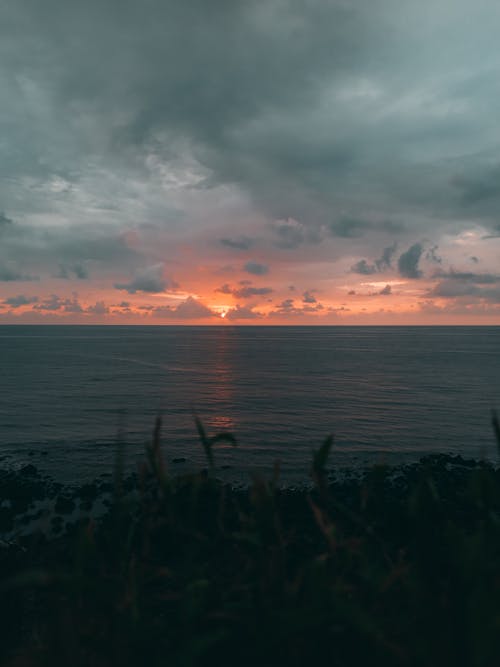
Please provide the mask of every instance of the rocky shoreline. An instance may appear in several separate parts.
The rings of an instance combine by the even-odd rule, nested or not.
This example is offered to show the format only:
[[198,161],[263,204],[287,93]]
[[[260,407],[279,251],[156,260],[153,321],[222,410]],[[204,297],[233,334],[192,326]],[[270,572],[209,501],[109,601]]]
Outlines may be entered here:
[[235,488],[216,479],[211,465],[197,474],[169,477],[158,448],[152,447],[146,465],[135,474],[123,477],[119,471],[78,487],[65,487],[40,474],[32,464],[16,471],[0,471],[0,530],[4,537],[0,547],[3,640],[0,647],[4,664],[160,665],[166,660],[171,665],[237,664],[298,665],[307,660],[342,657],[338,664],[407,665],[451,664],[492,665],[500,656],[497,627],[500,607],[500,471],[488,463],[446,455],[434,455],[401,467],[374,466],[362,472],[349,471],[333,476],[327,465],[330,443],[326,442],[314,457],[311,468],[312,483],[301,488],[282,488],[276,480],[253,479],[247,487]]

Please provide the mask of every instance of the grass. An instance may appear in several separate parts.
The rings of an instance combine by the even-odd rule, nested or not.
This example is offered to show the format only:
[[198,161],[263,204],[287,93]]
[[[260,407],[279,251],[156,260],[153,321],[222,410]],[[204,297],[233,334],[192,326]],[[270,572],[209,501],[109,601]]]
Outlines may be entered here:
[[[489,464],[440,454],[398,469],[375,465],[361,477],[329,481],[327,466],[333,440],[327,439],[313,457],[311,471],[314,487],[297,490],[282,489],[274,480],[255,478],[247,489],[235,489],[217,480],[212,470],[218,442],[236,444],[231,434],[210,437],[199,420],[195,421],[209,466],[197,474],[172,477],[162,459],[159,420],[144,465],[137,474],[124,479],[119,455],[112,484],[88,485],[77,492],[89,509],[105,491],[111,500],[104,515],[66,522],[73,501],[60,486],[44,487],[32,468],[14,479],[4,475],[1,489],[13,499],[13,512],[29,506],[27,498],[50,492],[59,504],[53,519],[54,537],[34,532],[4,545],[0,551],[2,616],[0,658],[4,665],[170,665],[182,667],[202,665],[303,665],[316,662],[339,665],[430,666],[491,666],[500,664],[500,472]],[[492,423],[500,445],[500,426],[494,414]]]

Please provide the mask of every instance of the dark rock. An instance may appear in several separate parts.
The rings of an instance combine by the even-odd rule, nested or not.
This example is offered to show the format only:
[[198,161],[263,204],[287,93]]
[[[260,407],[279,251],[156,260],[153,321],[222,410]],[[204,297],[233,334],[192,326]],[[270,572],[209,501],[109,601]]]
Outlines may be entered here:
[[74,511],[75,507],[75,502],[70,498],[63,496],[58,496],[55,505],[55,511],[60,514],[69,514]]
[[89,501],[95,499],[98,494],[98,489],[96,484],[84,484],[79,490],[78,494],[81,499]]
[[30,464],[27,465],[22,467],[20,471],[23,475],[30,476],[39,476],[39,473],[37,469],[34,465]]

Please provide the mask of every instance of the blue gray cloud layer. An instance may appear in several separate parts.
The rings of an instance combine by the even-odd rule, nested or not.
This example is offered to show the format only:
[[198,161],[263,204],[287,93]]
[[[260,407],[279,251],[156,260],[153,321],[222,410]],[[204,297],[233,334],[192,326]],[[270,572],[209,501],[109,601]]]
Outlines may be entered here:
[[[84,280],[97,271],[113,273],[117,288],[133,293],[142,286],[151,291],[166,283],[161,274],[147,272],[167,258],[155,256],[154,241],[137,251],[122,235],[129,230],[162,230],[177,236],[200,233],[220,216],[229,232],[215,239],[219,246],[237,254],[263,244],[284,252],[328,242],[335,244],[332,260],[345,254],[364,258],[353,265],[353,271],[367,276],[393,267],[403,277],[419,279],[421,257],[442,234],[457,234],[474,223],[495,239],[500,233],[500,167],[498,111],[500,96],[499,4],[491,0],[424,0],[418,4],[391,0],[307,0],[303,2],[265,0],[243,3],[226,0],[116,0],[75,3],[58,0],[19,0],[0,7],[0,127],[0,281],[33,280],[48,273]],[[248,222],[253,213],[273,223],[264,242]],[[268,265],[257,261],[246,266],[253,275],[265,274]]]

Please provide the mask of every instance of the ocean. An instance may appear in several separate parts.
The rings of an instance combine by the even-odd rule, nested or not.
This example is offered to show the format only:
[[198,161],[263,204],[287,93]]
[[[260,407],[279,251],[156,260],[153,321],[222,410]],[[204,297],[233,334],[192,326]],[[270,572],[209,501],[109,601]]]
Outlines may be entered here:
[[72,484],[111,472],[118,447],[122,448],[127,467],[134,468],[142,459],[157,416],[162,416],[162,449],[171,472],[183,472],[206,464],[193,419],[197,414],[210,436],[227,430],[237,438],[238,447],[218,447],[214,453],[219,475],[238,484],[254,472],[270,475],[276,460],[280,460],[282,480],[287,483],[307,482],[312,452],[331,433],[335,439],[330,462],[333,467],[362,467],[371,463],[405,463],[430,453],[443,452],[496,460],[497,454],[491,424],[491,408],[500,409],[500,327],[377,327],[19,326],[0,326],[0,467],[20,467],[30,463],[59,480]]

